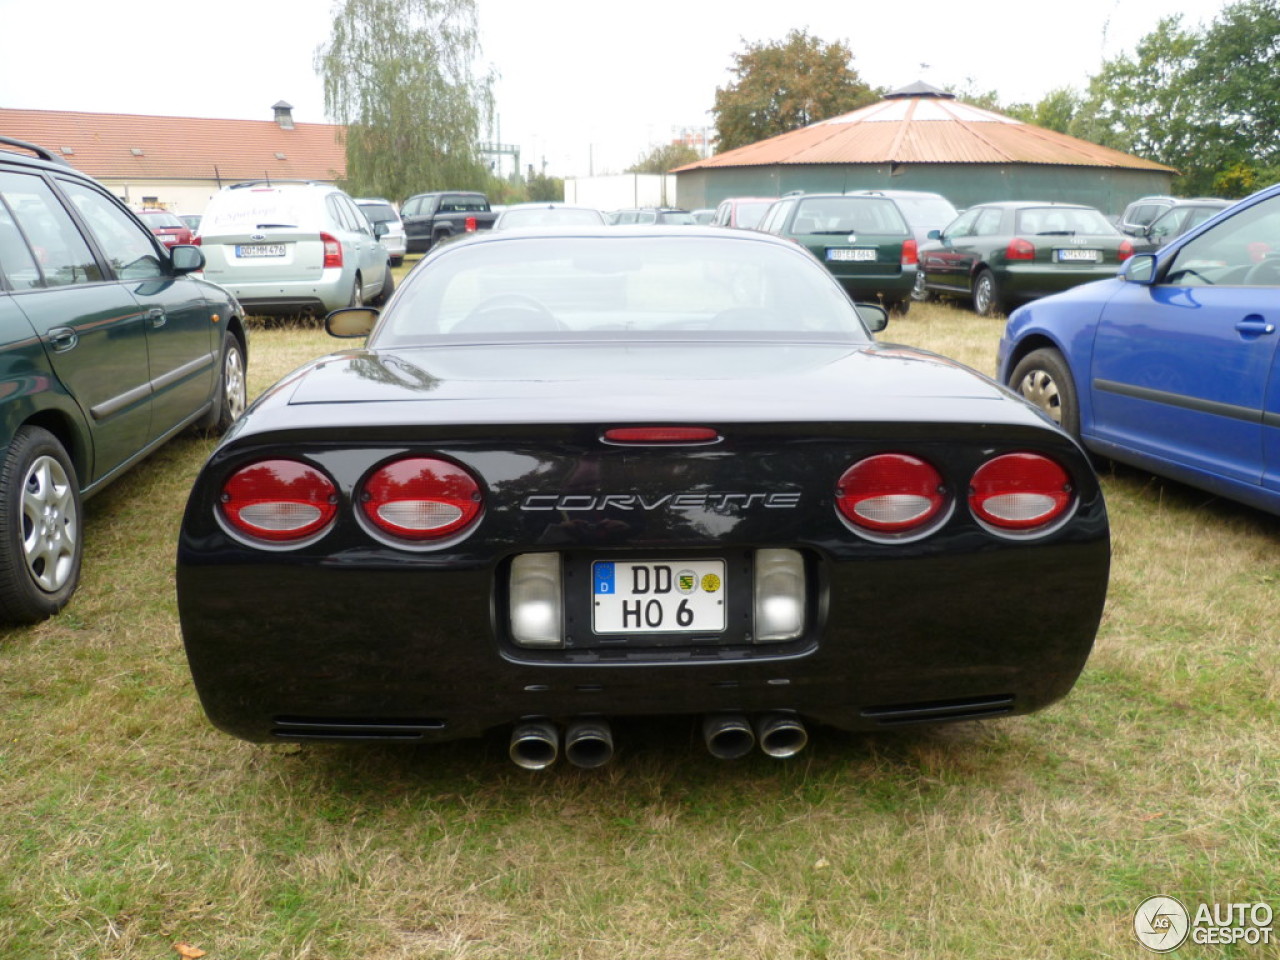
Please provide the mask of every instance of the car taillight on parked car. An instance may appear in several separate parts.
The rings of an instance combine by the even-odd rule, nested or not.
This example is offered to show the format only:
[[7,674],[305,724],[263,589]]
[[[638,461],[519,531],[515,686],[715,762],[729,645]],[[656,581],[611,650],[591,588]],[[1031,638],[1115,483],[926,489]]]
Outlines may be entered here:
[[939,516],[948,501],[941,475],[932,465],[914,456],[896,453],[886,453],[869,457],[851,466],[839,479],[836,492],[837,507],[842,515],[857,528],[870,533],[896,535],[922,528]]
[[234,531],[254,539],[275,543],[290,543],[308,539],[325,530],[333,521],[337,512],[338,498],[336,485],[318,469],[302,462],[283,459],[273,459],[251,463],[238,469],[223,485],[219,506],[222,516]]
[[901,257],[901,266],[916,266],[918,263],[918,246],[917,241],[913,238],[909,238],[903,242]]
[[1059,464],[1043,455],[1023,452],[1005,454],[988,461],[975,472],[970,484],[969,502],[972,512],[978,520],[1002,531],[1026,532],[1040,529],[1060,519],[1071,505],[1074,495],[1069,475]]
[[324,256],[323,263],[323,268],[341,268],[343,264],[343,252],[341,243],[331,235],[323,232],[319,235],[323,245]]
[[478,218],[472,217],[465,218],[464,226],[465,232],[476,232],[478,228],[477,219]]
[[1015,237],[1009,243],[1006,250],[1006,260],[1030,261],[1035,259],[1036,248],[1029,240],[1019,237]]
[[378,532],[402,541],[422,543],[439,540],[461,531],[480,515],[483,500],[479,484],[468,471],[454,463],[434,458],[413,457],[390,462],[379,467],[362,483],[358,500],[363,515]]
[[1121,263],[1134,255],[1134,248],[1132,242],[1126,238],[1121,243],[1118,249],[1118,258]]

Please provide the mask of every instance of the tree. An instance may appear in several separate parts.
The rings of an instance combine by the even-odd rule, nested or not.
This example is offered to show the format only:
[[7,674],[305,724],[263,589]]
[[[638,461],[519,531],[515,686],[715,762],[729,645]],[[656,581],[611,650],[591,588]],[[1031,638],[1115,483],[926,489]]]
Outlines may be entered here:
[[565,197],[565,186],[563,178],[548,176],[544,173],[538,173],[531,176],[527,183],[527,200],[535,202],[562,202]]
[[663,146],[655,147],[624,172],[629,173],[664,174],[673,169],[703,159],[696,149],[684,143],[672,143]]
[[1243,195],[1253,185],[1270,183],[1280,165],[1280,145],[1273,132],[1280,127],[1280,103],[1274,93],[1280,86],[1280,0],[1243,0],[1226,7],[1208,28],[1198,31],[1184,30],[1178,17],[1164,19],[1139,43],[1134,57],[1123,55],[1105,63],[1100,73],[1092,78],[1068,128],[1071,134],[1180,169],[1175,189],[1184,194],[1215,193],[1228,197]]
[[476,149],[480,132],[492,112],[491,76],[476,77],[472,70],[480,55],[474,0],[342,0],[335,14],[330,42],[317,50],[315,65],[324,82],[326,114],[346,127],[346,189],[358,195],[380,195],[399,201],[416,192],[433,189],[482,189],[488,175]]
[[731,73],[737,78],[727,87],[717,88],[713,112],[719,152],[734,149],[875,103],[881,94],[864,83],[852,65],[853,54],[843,42],[826,43],[804,31],[792,30],[783,42],[746,44],[743,51],[735,54]]

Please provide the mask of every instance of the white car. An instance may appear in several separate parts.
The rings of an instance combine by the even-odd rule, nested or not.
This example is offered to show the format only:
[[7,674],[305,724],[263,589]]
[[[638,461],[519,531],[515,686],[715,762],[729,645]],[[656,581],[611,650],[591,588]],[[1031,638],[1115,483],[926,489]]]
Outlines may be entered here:
[[251,314],[325,314],[340,307],[384,303],[394,287],[390,258],[379,239],[386,228],[376,228],[347,194],[333,185],[309,182],[259,182],[240,183],[224,188],[210,200],[203,216],[197,240],[205,255],[204,278],[228,289]]
[[381,238],[381,243],[388,252],[392,266],[401,266],[407,250],[404,225],[395,207],[384,198],[358,198],[354,201],[362,210],[376,229],[380,223],[386,226],[386,232]]

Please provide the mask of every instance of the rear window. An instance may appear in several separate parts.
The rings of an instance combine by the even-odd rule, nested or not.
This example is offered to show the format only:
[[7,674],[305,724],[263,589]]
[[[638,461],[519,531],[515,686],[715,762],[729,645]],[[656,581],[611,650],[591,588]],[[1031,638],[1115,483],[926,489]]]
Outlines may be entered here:
[[183,229],[186,225],[175,215],[165,212],[144,211],[141,215],[144,223],[151,228],[174,228]]
[[201,222],[201,234],[206,237],[217,234],[235,233],[276,227],[306,229],[319,231],[323,225],[323,204],[320,192],[290,190],[265,186],[224,190],[211,199]]
[[749,333],[787,339],[834,339],[866,342],[870,339],[848,297],[822,265],[795,249],[764,242],[701,237],[675,238],[660,233],[653,237],[528,237],[452,247],[413,272],[398,291],[395,303],[371,338],[371,346],[416,343],[440,338],[510,336],[554,341],[560,339],[673,339]]
[[1022,235],[1116,234],[1116,230],[1100,212],[1091,208],[1046,208],[1030,208],[1018,211],[1015,226],[1015,232]]
[[835,197],[804,198],[799,203],[791,230],[798,234],[845,234],[856,233],[906,236],[910,231],[901,213],[892,201],[881,198]]

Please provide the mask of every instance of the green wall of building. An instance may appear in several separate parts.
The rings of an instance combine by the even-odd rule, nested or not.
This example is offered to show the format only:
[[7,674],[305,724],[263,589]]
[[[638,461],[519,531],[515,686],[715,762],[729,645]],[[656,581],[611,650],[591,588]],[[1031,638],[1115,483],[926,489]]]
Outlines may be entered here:
[[677,203],[686,210],[716,206],[722,199],[738,196],[780,196],[793,190],[809,193],[878,189],[914,190],[942,193],[960,210],[981,202],[1023,199],[1083,203],[1109,214],[1119,214],[1129,202],[1141,196],[1169,193],[1173,174],[1155,171],[1075,166],[973,164],[901,165],[790,165],[700,169],[677,174]]

